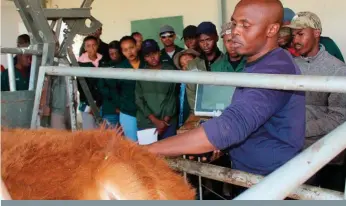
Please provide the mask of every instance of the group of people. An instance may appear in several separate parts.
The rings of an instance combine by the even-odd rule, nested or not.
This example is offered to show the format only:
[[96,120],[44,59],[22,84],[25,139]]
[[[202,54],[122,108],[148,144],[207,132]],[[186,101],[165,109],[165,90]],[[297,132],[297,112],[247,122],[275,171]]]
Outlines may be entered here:
[[[137,131],[155,127],[159,135],[159,141],[143,147],[156,154],[167,156],[177,156],[187,154],[204,154],[210,152],[217,154],[227,153],[226,158],[221,164],[247,172],[262,175],[268,175],[298,154],[304,149],[346,121],[346,94],[340,93],[289,91],[238,87],[233,95],[232,102],[219,117],[210,119],[197,128],[185,133],[177,135],[177,131],[189,117],[193,116],[196,90],[196,84],[156,82],[115,79],[85,78],[97,106],[100,110],[100,116],[111,125],[121,124],[125,136],[133,141],[137,142]],[[78,60],[80,67],[138,69],[255,73],[303,75],[346,76],[346,66],[340,49],[330,37],[322,36],[322,22],[316,14],[308,11],[295,13],[290,8],[284,8],[280,0],[243,0],[238,3],[230,20],[222,26],[220,34],[213,22],[205,21],[197,25],[188,25],[182,33],[186,49],[175,45],[176,34],[174,28],[165,24],[157,31],[164,48],[160,49],[158,42],[152,39],[143,39],[141,32],[135,32],[116,41],[107,44],[101,40],[102,28],[84,39]],[[78,109],[82,113],[83,129],[97,128],[93,112],[79,83],[78,88],[80,96]],[[322,180],[316,176],[308,181],[312,184],[320,185]],[[224,54],[217,45],[220,36],[226,49]],[[345,157],[342,153],[334,162],[343,162]],[[16,65],[16,69],[21,70],[21,66]],[[2,82],[2,90],[7,87]],[[244,191],[244,187],[238,191]]]

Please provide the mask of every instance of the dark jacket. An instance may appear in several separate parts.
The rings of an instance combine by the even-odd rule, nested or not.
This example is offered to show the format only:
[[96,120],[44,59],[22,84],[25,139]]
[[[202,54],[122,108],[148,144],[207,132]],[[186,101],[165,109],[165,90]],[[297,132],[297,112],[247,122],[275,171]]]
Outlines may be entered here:
[[[143,129],[154,128],[155,126],[148,117],[152,113],[157,119],[163,120],[165,116],[170,116],[170,124],[176,123],[177,119],[177,115],[176,92],[176,84],[174,83],[157,82],[145,81],[137,81],[135,93],[136,94],[137,116],[136,114],[138,128]],[[173,66],[167,63],[163,63],[161,70],[176,70]],[[143,69],[149,69],[147,66]]]
[[[15,77],[16,89],[17,91],[22,90],[28,90],[29,86],[30,74],[30,70],[28,69],[23,71],[19,71],[19,69],[15,68]],[[2,72],[1,73],[1,91],[10,91],[9,80],[8,73],[8,69],[7,69]]]
[[246,58],[244,56],[241,60],[239,64],[236,68],[233,68],[232,64],[230,62],[228,53],[227,53],[224,55],[217,61],[213,64],[211,66],[211,71],[214,72],[242,72],[244,68],[246,62]]
[[[99,107],[102,105],[103,99],[101,93],[99,89],[99,78],[85,78],[86,81],[92,96],[97,106]],[[85,107],[90,105],[89,104],[88,101],[79,81],[77,81],[78,90],[80,94],[80,100],[81,104],[79,108],[82,111],[84,111]],[[81,61],[78,62],[80,67],[96,67],[90,62],[80,62]],[[99,62],[99,66],[97,67],[108,67],[108,62],[102,57]]]
[[[117,83],[118,85],[119,90],[120,110],[122,113],[135,117],[136,115],[137,110],[135,100],[135,93],[136,81],[134,80],[130,80],[118,79]],[[133,69],[132,65],[131,65],[127,59],[124,60],[124,61],[119,64],[116,65],[116,68]],[[139,68],[144,68],[145,64],[144,61],[140,60],[140,63]]]
[[160,59],[162,63],[168,63],[172,65],[176,70],[178,69],[175,65],[173,59],[176,54],[181,51],[184,50],[184,49],[176,45],[175,46],[175,51],[172,57],[172,58],[169,56],[165,50],[166,49],[163,49],[160,51],[161,53]]
[[[119,96],[120,92],[119,88],[118,81],[117,79],[99,79],[98,84],[99,89],[103,99],[102,104],[103,115],[107,115],[116,114],[116,109],[120,107],[120,98]],[[108,67],[116,67],[117,63],[112,61],[108,62]]]

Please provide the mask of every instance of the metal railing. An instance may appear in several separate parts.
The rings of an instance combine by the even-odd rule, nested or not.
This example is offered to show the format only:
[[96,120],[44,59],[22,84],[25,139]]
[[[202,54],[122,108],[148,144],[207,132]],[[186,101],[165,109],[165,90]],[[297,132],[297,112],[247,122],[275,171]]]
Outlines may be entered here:
[[13,59],[13,54],[30,54],[32,55],[32,59],[30,71],[29,87],[28,90],[32,91],[35,87],[34,82],[35,84],[36,73],[36,69],[38,64],[37,59],[38,56],[42,56],[42,51],[36,50],[37,49],[25,48],[6,48],[2,47],[1,50],[1,54],[6,54],[7,56],[8,70],[9,81],[9,85],[10,91],[16,91],[15,69],[15,67]]
[[[40,66],[40,73],[38,81],[41,82],[45,74],[60,76],[71,76],[95,78],[121,79],[166,82],[219,85],[226,85],[240,87],[249,87],[285,90],[307,91],[334,92],[346,93],[346,77],[334,76],[318,76],[296,75],[265,74],[243,73],[235,73],[180,71],[135,70],[108,68],[97,69],[93,68],[71,67]],[[291,194],[293,190],[303,183],[346,148],[346,140],[343,136],[346,132],[346,123],[344,123],[285,164],[266,177],[258,184],[252,187],[236,198],[237,200],[246,199],[283,199]],[[40,89],[42,85],[38,85],[38,90],[36,91],[35,106],[40,95]],[[331,199],[341,199],[342,195],[333,196],[333,194],[326,192]],[[199,172],[199,176],[209,176]],[[190,170],[183,170],[187,172],[193,172]],[[310,199],[319,199],[317,197]]]

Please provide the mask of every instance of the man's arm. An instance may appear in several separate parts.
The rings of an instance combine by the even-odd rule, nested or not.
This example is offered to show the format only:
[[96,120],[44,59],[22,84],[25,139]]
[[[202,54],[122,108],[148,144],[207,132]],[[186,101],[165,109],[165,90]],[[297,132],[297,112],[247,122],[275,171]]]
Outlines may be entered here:
[[225,110],[221,116],[212,119],[203,124],[201,127],[179,135],[162,140],[147,147],[149,151],[160,155],[171,156],[176,156],[186,154],[199,154],[217,150],[221,150],[227,148],[232,145],[242,142],[252,133],[267,121],[273,114],[284,106],[292,95],[292,92],[288,91],[261,89],[244,88],[241,96],[237,97],[229,107]]
[[168,99],[167,97],[165,108],[164,106],[164,119],[162,119],[168,123],[170,120],[172,116],[176,115],[177,111],[176,98],[176,91],[175,93],[176,84],[174,83],[172,83],[168,92],[167,95]]

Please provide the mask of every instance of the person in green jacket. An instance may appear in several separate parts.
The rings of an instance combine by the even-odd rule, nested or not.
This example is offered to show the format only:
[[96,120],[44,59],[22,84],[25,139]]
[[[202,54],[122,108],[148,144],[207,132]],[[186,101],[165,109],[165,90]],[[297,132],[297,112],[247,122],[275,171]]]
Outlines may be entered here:
[[[161,41],[164,46],[164,47],[161,51],[160,60],[164,63],[168,63],[175,67],[175,65],[173,61],[173,59],[176,54],[184,49],[176,45],[174,42],[176,38],[176,34],[174,29],[172,26],[168,25],[163,25],[160,29],[159,35]],[[177,68],[174,69],[178,70]]]
[[[176,84],[174,83],[155,82],[145,81],[137,81],[136,88],[137,121],[139,131],[140,130],[152,128],[156,128],[158,133],[158,138],[159,140],[176,135],[177,116],[176,93]],[[167,63],[162,63],[160,60],[160,49],[158,43],[152,39],[148,39],[143,42],[142,47],[142,51],[146,64],[144,69],[165,70],[176,70],[173,66]]]
[[[123,129],[125,136],[134,141],[137,142],[137,122],[136,117],[137,109],[135,101],[135,94],[136,80],[128,80],[120,79],[116,82],[118,82],[120,106],[119,122]],[[127,58],[119,64],[116,65],[116,68],[131,69],[135,69],[144,68],[145,62],[140,58],[138,54],[138,50],[136,46],[136,41],[133,37],[129,36],[124,36],[120,41],[121,52]]]
[[[16,91],[23,90],[28,90],[29,86],[30,72],[31,59],[31,55],[27,54],[19,54],[15,57],[17,58],[16,62],[14,66],[15,74],[15,79]],[[10,91],[8,69],[7,69],[2,72],[1,73],[1,91]]]
[[[111,126],[116,126],[119,122],[119,118],[120,108],[119,110],[120,105],[119,100],[120,102],[119,93],[119,88],[117,82],[119,82],[115,79],[100,79],[98,83],[99,88],[103,99],[101,108],[100,109],[100,114],[102,118],[108,122]],[[121,54],[120,42],[115,40],[109,43],[109,52],[110,60],[108,64],[109,67],[116,67],[117,64],[121,63],[124,59],[124,57],[122,53]]]
[[244,68],[246,62],[246,58],[241,56],[236,53],[232,47],[231,23],[226,23],[222,26],[222,30],[220,35],[223,40],[223,42],[225,46],[227,52],[217,61],[213,64],[211,66],[211,71],[214,72],[242,72]]
[[[88,36],[84,38],[83,43],[85,51],[79,58],[78,61],[80,67],[107,67],[108,63],[100,53],[97,53],[98,47],[98,41],[96,37],[92,36]],[[96,122],[93,116],[92,111],[90,107],[86,97],[78,80],[77,84],[80,95],[80,104],[78,109],[81,111],[82,115],[83,125],[83,129],[90,129],[97,128]],[[98,108],[102,105],[102,96],[100,92],[99,87],[98,78],[85,78],[86,81],[92,96]]]

